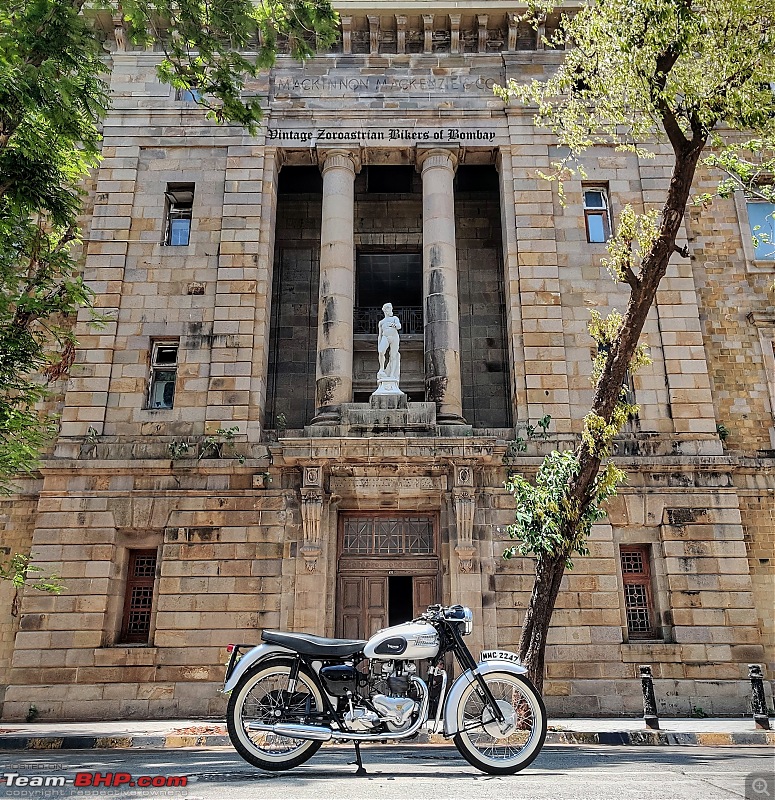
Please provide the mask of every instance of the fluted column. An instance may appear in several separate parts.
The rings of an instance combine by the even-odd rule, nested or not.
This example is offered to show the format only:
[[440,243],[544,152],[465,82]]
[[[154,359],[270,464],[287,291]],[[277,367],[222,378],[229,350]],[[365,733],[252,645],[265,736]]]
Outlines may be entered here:
[[419,149],[417,161],[422,174],[423,194],[423,264],[425,375],[427,400],[436,402],[438,422],[444,424],[463,424],[460,355],[459,316],[453,182],[458,158],[452,150],[439,148]]
[[337,423],[341,404],[352,401],[353,327],[355,277],[354,262],[354,177],[360,166],[357,153],[344,149],[319,150],[323,182],[316,380],[316,415],[312,424]]

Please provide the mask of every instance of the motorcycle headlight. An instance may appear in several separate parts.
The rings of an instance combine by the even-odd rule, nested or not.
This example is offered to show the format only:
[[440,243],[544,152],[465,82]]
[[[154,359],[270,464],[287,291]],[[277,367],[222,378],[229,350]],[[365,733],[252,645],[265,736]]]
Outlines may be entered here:
[[452,620],[458,622],[458,628],[464,636],[472,633],[473,627],[473,615],[470,608],[457,605],[445,609],[445,619]]
[[472,633],[473,629],[473,615],[471,609],[467,607],[464,607],[464,620],[463,635],[468,635]]

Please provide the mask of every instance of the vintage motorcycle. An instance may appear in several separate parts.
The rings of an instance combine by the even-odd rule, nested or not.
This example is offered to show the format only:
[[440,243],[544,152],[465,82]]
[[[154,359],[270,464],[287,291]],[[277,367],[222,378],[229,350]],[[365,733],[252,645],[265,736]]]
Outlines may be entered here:
[[[463,640],[473,629],[472,612],[466,607],[434,605],[415,620],[378,631],[367,641],[324,638],[308,634],[263,630],[261,646],[231,645],[223,692],[231,693],[227,711],[227,727],[232,744],[245,760],[265,770],[287,770],[306,762],[327,740],[354,742],[359,775],[364,773],[359,743],[406,739],[417,735],[422,728],[451,738],[465,759],[480,770],[495,775],[513,774],[530,764],[540,751],[547,734],[545,706],[515,654],[500,650],[483,652],[477,664]],[[449,688],[444,656],[453,652],[462,672]],[[424,662],[419,675],[416,662]]]

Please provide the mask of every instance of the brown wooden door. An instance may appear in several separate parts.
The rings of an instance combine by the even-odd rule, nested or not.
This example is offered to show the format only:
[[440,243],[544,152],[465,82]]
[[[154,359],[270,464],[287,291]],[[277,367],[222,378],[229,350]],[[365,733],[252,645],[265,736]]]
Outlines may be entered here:
[[378,630],[387,626],[387,576],[343,576],[339,576],[336,637],[353,639],[367,639]]
[[[388,617],[390,606],[390,576],[384,575],[360,576],[340,575],[338,583],[338,594],[336,636],[341,638],[358,639],[367,639],[377,631],[388,626],[390,622]],[[412,615],[417,618],[430,605],[437,602],[437,576],[412,576]]]
[[378,630],[417,616],[438,599],[440,563],[437,553],[437,520],[434,516],[417,514],[395,515],[360,512],[341,515],[340,525],[335,636],[344,638],[367,639]]

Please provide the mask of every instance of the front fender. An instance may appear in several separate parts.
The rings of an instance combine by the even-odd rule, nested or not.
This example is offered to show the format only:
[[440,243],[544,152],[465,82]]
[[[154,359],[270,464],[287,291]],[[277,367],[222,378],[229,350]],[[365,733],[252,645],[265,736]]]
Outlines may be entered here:
[[234,689],[242,676],[245,672],[258,662],[272,656],[295,656],[294,651],[275,645],[265,644],[261,644],[248,651],[238,662],[227,682],[222,690],[223,693],[228,693]]
[[461,701],[463,692],[475,679],[474,674],[486,675],[495,672],[506,672],[518,675],[527,675],[527,669],[523,666],[504,660],[493,660],[479,663],[474,670],[467,670],[457,678],[448,692],[444,707],[444,735],[449,737],[458,732],[457,711]]

